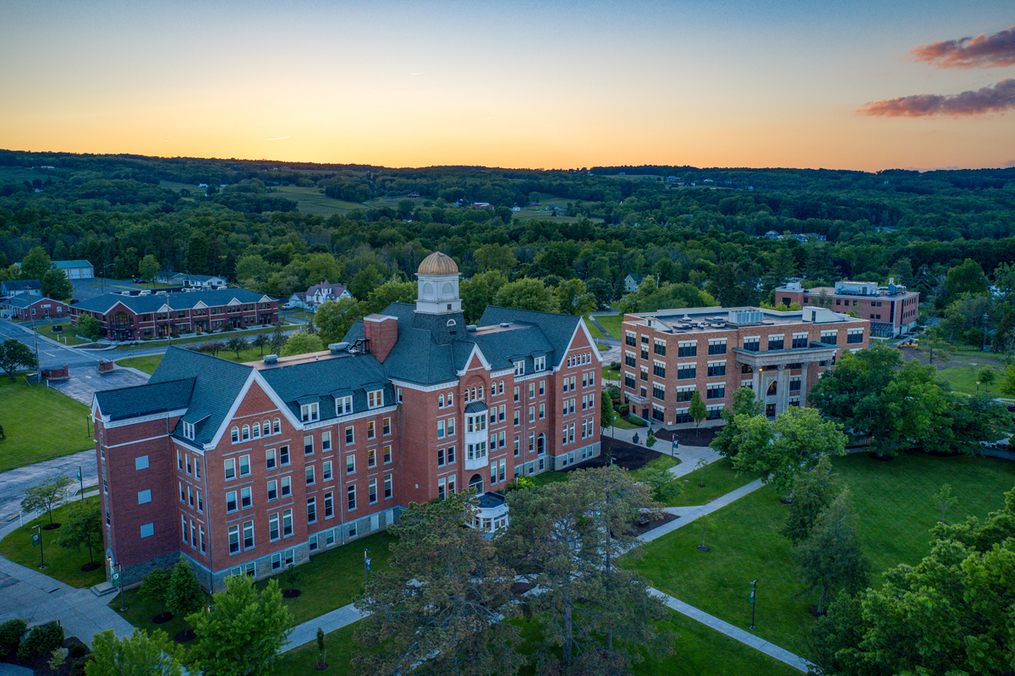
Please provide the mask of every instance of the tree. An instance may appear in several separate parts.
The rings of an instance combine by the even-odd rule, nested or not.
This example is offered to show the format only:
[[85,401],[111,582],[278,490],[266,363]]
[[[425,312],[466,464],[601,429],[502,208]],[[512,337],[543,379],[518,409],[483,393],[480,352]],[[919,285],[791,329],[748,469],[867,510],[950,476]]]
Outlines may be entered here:
[[750,388],[742,387],[734,392],[731,406],[722,410],[721,415],[725,423],[719,430],[710,445],[712,449],[725,457],[730,458],[736,455],[738,448],[735,441],[740,431],[740,424],[745,420],[762,414],[764,409],[763,403]]
[[21,367],[35,368],[39,365],[35,355],[28,346],[15,339],[11,338],[0,344],[0,366],[5,372],[9,374],[11,382],[15,379],[15,373]]
[[950,484],[945,483],[934,497],[935,506],[940,509],[941,513],[940,523],[946,523],[945,519],[948,510],[954,507],[958,504],[958,500],[953,494]]
[[502,244],[484,244],[475,251],[473,256],[477,267],[481,272],[496,270],[507,274],[517,266],[517,260],[512,250],[509,246]]
[[411,503],[391,531],[399,540],[392,544],[388,570],[375,572],[355,606],[369,615],[360,621],[354,639],[367,650],[354,654],[353,664],[358,674],[386,674],[409,673],[422,666],[427,674],[515,674],[522,658],[512,649],[518,639],[516,627],[502,620],[513,612],[510,590],[515,574],[497,560],[494,543],[484,538],[481,531],[463,526],[475,518],[474,496],[470,493],[450,494],[446,500],[421,504]]
[[1010,364],[1006,367],[999,389],[1000,393],[1007,396],[1015,397],[1015,365]]
[[321,351],[323,348],[322,342],[319,336],[310,334],[306,332],[302,331],[289,337],[282,349],[280,356],[290,356]]
[[226,349],[233,351],[236,355],[238,361],[241,352],[249,345],[247,339],[241,336],[233,336],[226,341],[225,345]]
[[542,280],[534,278],[524,278],[519,280],[505,284],[495,295],[493,304],[500,307],[540,311],[554,313],[559,311],[558,301],[552,290],[546,287]]
[[81,568],[91,570],[98,567],[93,558],[93,547],[101,547],[103,542],[101,510],[98,504],[77,503],[72,510],[69,522],[65,525],[56,541],[58,545],[66,549],[78,550],[84,547],[88,549],[89,563]]
[[501,288],[508,283],[508,276],[503,272],[496,269],[474,275],[471,279],[463,281],[460,286],[460,293],[463,311],[467,321],[474,322],[479,320],[488,305],[492,304],[496,295]]
[[42,292],[44,296],[60,301],[65,301],[70,299],[74,292],[74,288],[64,271],[57,269],[52,269],[45,272],[41,277]]
[[172,587],[172,583],[173,571],[162,568],[155,568],[144,577],[140,590],[140,596],[147,601],[159,604],[161,608],[159,617],[163,619],[168,619],[165,607]]
[[30,512],[44,509],[48,511],[50,526],[53,525],[52,509],[58,504],[64,500],[68,493],[68,488],[73,482],[71,478],[62,474],[51,477],[34,486],[25,489],[26,496],[21,503],[22,512]]
[[980,294],[986,294],[988,284],[981,265],[970,258],[966,258],[963,263],[948,270],[945,283],[945,288],[950,298],[957,298],[961,293]]
[[181,560],[172,569],[168,590],[166,594],[166,606],[176,615],[184,617],[186,627],[190,621],[189,614],[194,612],[201,608],[205,599],[205,595],[192,568],[185,562]]
[[815,466],[796,475],[793,486],[793,499],[789,507],[789,512],[786,523],[781,531],[794,545],[807,540],[820,513],[829,506],[841,490],[833,475],[830,459],[826,456],[820,459]]
[[100,321],[91,315],[82,314],[78,317],[77,324],[78,334],[93,341],[98,339],[102,333],[102,329]]
[[951,360],[947,351],[949,344],[942,334],[940,329],[936,327],[926,332],[923,342],[928,351],[929,364],[934,364],[935,357],[941,362],[946,363]]
[[44,274],[53,268],[53,263],[50,257],[41,246],[32,249],[27,253],[21,263],[20,270],[20,278],[23,280],[41,280]]
[[344,297],[336,300],[329,300],[318,306],[314,320],[320,330],[322,341],[331,342],[339,340],[345,335],[360,316],[357,310],[357,302],[350,298]]
[[158,259],[153,254],[148,254],[138,263],[138,272],[139,276],[142,280],[150,283],[157,277],[160,267]]
[[[664,607],[635,574],[615,564],[621,553],[636,554],[637,540],[632,526],[643,512],[656,510],[645,485],[632,482],[626,470],[613,466],[571,473],[567,482],[553,483],[540,488],[512,491],[508,496],[512,523],[498,545],[505,556],[519,567],[541,591],[529,600],[535,618],[541,623],[546,645],[533,647],[539,673],[607,674],[625,672],[631,664],[641,660],[643,650],[651,654],[664,654],[672,647],[672,638],[658,632],[652,623],[666,614]],[[561,650],[559,664],[554,645]]]
[[997,378],[997,372],[993,369],[989,367],[986,367],[977,372],[977,378],[978,386],[981,384],[987,387],[995,382]]
[[794,553],[799,561],[809,589],[820,589],[817,605],[818,614],[824,613],[826,602],[830,595],[841,589],[854,594],[866,587],[870,575],[871,567],[862,550],[861,540],[856,528],[857,517],[848,503],[848,490],[844,489],[832,503],[819,514],[807,539],[797,545]]
[[275,661],[292,628],[292,617],[284,604],[276,580],[269,580],[267,587],[261,591],[256,590],[251,579],[243,574],[226,578],[227,591],[215,595],[211,610],[194,612],[186,618],[194,627],[197,640],[188,652],[188,656],[204,673],[219,676],[241,676],[260,673]]
[[733,465],[737,470],[762,473],[764,483],[771,483],[785,496],[791,489],[799,471],[813,468],[823,456],[841,455],[845,453],[845,437],[836,423],[822,419],[817,410],[810,408],[790,407],[771,422],[760,416],[748,419],[737,439],[741,448],[733,460]]
[[258,348],[259,352],[259,356],[264,357],[264,350],[265,346],[269,344],[270,340],[267,335],[263,334],[258,334],[251,340],[250,344],[254,347]]
[[378,288],[384,281],[382,276],[375,265],[371,264],[362,269],[349,283],[348,288],[351,295],[357,299],[366,299],[374,289]]
[[[207,274],[208,270],[208,262],[210,247],[207,236],[201,230],[194,230],[188,241],[186,255],[187,272],[194,274]],[[213,189],[209,187],[209,193]]]
[[600,396],[601,405],[600,418],[600,429],[604,430],[613,426],[615,422],[616,414],[612,399],[605,393]]
[[156,630],[150,634],[136,628],[130,638],[118,639],[111,629],[101,632],[93,636],[91,659],[85,665],[85,676],[183,676],[183,648],[171,641],[165,632]]
[[672,500],[682,492],[682,486],[673,473],[666,467],[662,467],[652,464],[642,469],[641,480],[651,487],[653,500],[665,504]]
[[846,432],[856,437],[870,437],[883,422],[884,407],[881,395],[894,378],[895,369],[900,365],[901,359],[897,350],[884,346],[877,346],[855,353],[845,352],[833,370],[824,374],[809,392],[808,401],[826,417],[841,424]]
[[570,279],[561,281],[554,291],[558,301],[561,312],[574,315],[586,315],[596,310],[597,306],[595,295],[590,292],[585,283],[579,279]]
[[706,418],[708,414],[706,406],[699,392],[696,388],[693,393],[689,406],[688,413],[695,422],[696,440],[700,429],[700,425]]
[[287,342],[287,338],[283,330],[281,321],[275,325],[270,342],[270,348],[273,354],[279,355]]

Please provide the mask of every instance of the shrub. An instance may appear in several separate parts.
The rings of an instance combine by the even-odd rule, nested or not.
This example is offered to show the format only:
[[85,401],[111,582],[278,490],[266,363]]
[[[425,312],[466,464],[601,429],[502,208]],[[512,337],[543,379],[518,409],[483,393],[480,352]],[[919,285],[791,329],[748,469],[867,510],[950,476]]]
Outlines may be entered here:
[[633,424],[640,426],[648,426],[645,420],[635,414],[632,413],[628,415],[628,421]]
[[27,624],[22,618],[15,618],[0,624],[0,655],[16,652],[21,642],[21,639],[27,629]]
[[65,639],[63,626],[53,622],[48,624],[35,627],[22,642],[18,650],[18,657],[28,660],[37,658],[61,647]]
[[87,646],[82,643],[72,643],[69,647],[69,653],[71,657],[75,659],[80,658],[86,655],[89,651]]
[[87,655],[87,656],[76,659],[72,664],[70,671],[70,676],[84,676],[86,673],[86,665],[93,660],[92,655]]

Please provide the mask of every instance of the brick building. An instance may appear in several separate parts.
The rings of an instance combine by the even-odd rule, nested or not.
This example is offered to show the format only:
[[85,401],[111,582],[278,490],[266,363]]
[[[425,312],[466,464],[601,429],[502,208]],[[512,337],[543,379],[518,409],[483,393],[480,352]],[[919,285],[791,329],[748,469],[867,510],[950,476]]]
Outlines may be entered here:
[[115,340],[131,340],[182,333],[217,331],[224,328],[246,328],[254,326],[275,324],[278,320],[277,301],[265,295],[239,289],[220,289],[203,291],[149,294],[144,292],[138,295],[109,293],[82,301],[69,309],[74,323],[83,315],[90,315],[99,320],[104,337]]
[[12,318],[22,320],[58,318],[62,319],[68,317],[68,307],[65,303],[48,298],[25,294],[10,297],[0,304]]
[[868,347],[870,322],[812,306],[796,312],[780,312],[751,308],[726,309],[715,307],[626,314],[621,326],[624,334],[621,388],[625,400],[641,418],[669,425],[694,425],[689,413],[690,400],[697,389],[709,413],[705,424],[719,424],[721,411],[732,402],[733,393],[739,387],[750,387],[763,399],[767,416],[774,417],[790,406],[805,406],[807,392],[846,349],[853,351]]
[[476,527],[492,532],[507,523],[506,505],[498,492],[515,477],[568,466],[599,454],[599,355],[580,317],[489,307],[477,326],[466,326],[458,293],[458,269],[449,257],[435,252],[419,266],[419,296],[415,306],[397,303],[355,325],[343,341],[320,353],[241,364],[181,349],[171,348],[146,386],[97,393],[93,403],[107,559],[122,564],[127,584],[135,583],[153,567],[168,565],[184,555],[207,588],[221,589],[228,574],[266,577],[317,553],[388,527],[410,502],[423,502],[474,486],[480,497]]
[[907,291],[906,286],[896,285],[892,278],[887,286],[880,286],[875,282],[839,281],[832,287],[817,287],[805,290],[799,282],[791,282],[775,291],[777,304],[815,305],[831,309],[837,312],[852,313],[871,322],[871,335],[886,338],[900,335],[916,327],[919,313],[919,292]]

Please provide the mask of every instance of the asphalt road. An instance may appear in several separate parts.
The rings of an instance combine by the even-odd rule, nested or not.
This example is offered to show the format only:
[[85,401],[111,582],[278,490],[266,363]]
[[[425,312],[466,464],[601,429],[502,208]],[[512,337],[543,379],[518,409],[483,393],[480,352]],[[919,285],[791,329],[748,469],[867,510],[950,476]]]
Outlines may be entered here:
[[100,359],[105,358],[107,353],[73,349],[32,331],[30,325],[18,325],[6,320],[0,320],[0,340],[5,340],[13,338],[22,342],[34,351],[38,345],[40,368],[55,367],[66,365],[72,366],[95,365]]
[[56,474],[65,474],[75,481],[70,491],[75,492],[81,487],[76,478],[78,467],[81,467],[85,487],[95,486],[98,481],[98,474],[95,449],[89,449],[75,454],[0,473],[0,524],[6,523],[10,520],[18,517],[21,501],[24,497],[24,490]]

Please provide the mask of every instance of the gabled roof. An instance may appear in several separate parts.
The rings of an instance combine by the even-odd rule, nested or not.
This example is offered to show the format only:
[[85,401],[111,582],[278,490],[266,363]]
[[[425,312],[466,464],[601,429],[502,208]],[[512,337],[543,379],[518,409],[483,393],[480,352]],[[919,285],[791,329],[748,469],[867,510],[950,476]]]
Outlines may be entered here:
[[388,405],[395,402],[393,389],[373,354],[345,354],[329,355],[318,361],[302,361],[289,365],[280,362],[277,367],[259,369],[259,373],[280,398],[286,403],[295,417],[299,417],[301,404],[319,403],[320,420],[336,418],[335,399],[351,395],[353,399],[353,411],[359,412],[367,409],[367,392],[385,388],[384,400]]
[[40,280],[10,280],[2,282],[3,287],[9,292],[18,291],[37,290],[41,290],[42,286]]
[[310,296],[315,294],[319,291],[323,291],[330,290],[335,297],[341,296],[346,290],[346,286],[339,283],[329,283],[327,279],[323,282],[312,286],[305,292],[306,296]]
[[630,273],[626,276],[639,285],[647,276],[646,274],[636,273]]
[[93,267],[89,261],[85,260],[68,260],[66,261],[54,261],[53,266],[59,269]]
[[63,305],[63,301],[58,301],[45,297],[30,295],[16,295],[18,296],[13,296],[3,301],[8,306],[20,308],[26,308],[32,305],[43,302],[56,303]]
[[250,303],[267,302],[271,299],[261,294],[240,289],[218,289],[183,293],[154,294],[142,296],[125,296],[113,293],[109,293],[82,301],[75,306],[80,309],[105,314],[117,304],[121,303],[135,313],[142,314],[158,312],[164,304],[171,310],[179,310],[192,309],[203,303],[204,307],[226,306],[233,299],[241,303]]
[[195,382],[193,377],[118,389],[95,392],[95,398],[102,414],[112,420],[119,420],[183,409],[188,407]]

